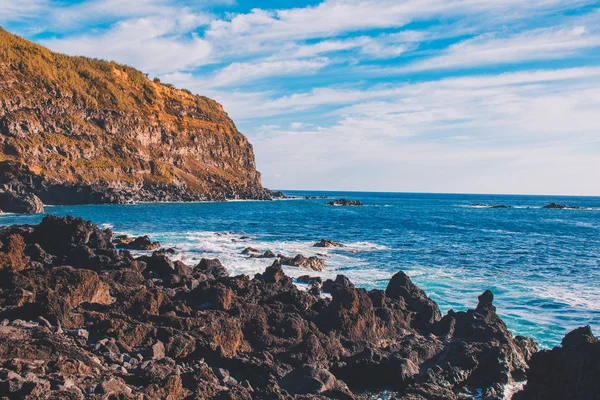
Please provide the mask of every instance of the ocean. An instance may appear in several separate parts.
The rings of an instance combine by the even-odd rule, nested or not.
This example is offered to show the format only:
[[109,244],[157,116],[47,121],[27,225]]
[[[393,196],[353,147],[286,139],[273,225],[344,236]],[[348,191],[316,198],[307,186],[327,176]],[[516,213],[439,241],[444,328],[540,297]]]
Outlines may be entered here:
[[[478,295],[486,289],[493,291],[498,312],[513,333],[535,338],[543,348],[558,345],[565,333],[578,326],[590,325],[596,335],[600,334],[600,197],[590,197],[392,193],[322,192],[284,191],[290,196],[326,196],[330,198],[267,201],[237,201],[218,203],[165,203],[118,205],[47,206],[46,213],[82,217],[120,234],[145,235],[179,251],[177,257],[194,266],[201,258],[219,258],[232,274],[255,275],[272,263],[273,259],[250,259],[240,253],[245,247],[252,247],[292,256],[299,254],[325,256],[326,271],[312,274],[326,278],[344,274],[360,287],[384,289],[393,273],[403,270],[440,305],[443,313],[450,309],[465,310],[476,306]],[[43,215],[16,215],[0,214],[0,225],[38,223]],[[364,202],[364,207],[339,207],[325,205],[329,200],[341,197]],[[343,242],[347,247],[340,249],[314,248],[313,244],[323,238]],[[582,207],[577,210],[547,209],[540,208],[552,201]],[[472,207],[475,203],[513,205],[514,209]],[[289,275],[296,277],[308,272],[294,267],[283,267]]]

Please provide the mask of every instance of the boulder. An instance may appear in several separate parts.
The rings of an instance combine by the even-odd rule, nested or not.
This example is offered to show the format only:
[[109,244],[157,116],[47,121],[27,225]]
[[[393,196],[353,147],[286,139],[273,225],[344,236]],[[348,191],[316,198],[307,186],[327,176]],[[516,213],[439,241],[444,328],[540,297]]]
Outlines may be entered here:
[[229,275],[225,267],[221,264],[220,260],[216,259],[204,259],[204,257],[196,267],[196,271],[197,270],[205,274],[214,279],[217,279],[225,277]]
[[121,236],[117,238],[117,248],[121,248],[131,250],[154,250],[160,248],[160,243],[156,241],[152,241],[147,235],[145,235],[132,239],[126,236],[125,237]]
[[327,205],[336,206],[361,206],[363,205],[360,200],[356,200],[354,201],[343,198],[342,199],[338,199],[327,203]]
[[282,264],[292,266],[308,269],[315,271],[323,271],[325,268],[325,264],[324,260],[316,256],[306,257],[303,255],[299,254],[292,258],[280,255],[278,257]]
[[545,400],[574,399],[579,400],[600,398],[600,340],[594,336],[589,326],[584,326],[569,333],[562,339],[562,345],[551,350],[543,350],[534,354],[529,362],[529,367],[527,371],[527,382],[523,390],[514,396],[514,400]]
[[575,206],[570,206],[570,205],[555,203],[553,202],[546,205],[541,208],[548,209],[581,209],[581,207]]
[[0,210],[4,212],[23,214],[36,214],[44,212],[44,207],[42,201],[36,196],[32,194],[20,194],[10,191],[2,191],[0,194]]
[[411,279],[404,272],[400,271],[391,278],[385,292],[386,296],[395,299],[403,299],[406,305],[406,309],[414,313],[413,324],[417,327],[423,327],[438,321],[441,317],[441,313],[436,303],[426,296],[425,292],[412,283]]
[[317,243],[314,244],[313,247],[326,248],[341,248],[346,247],[346,246],[339,242],[334,241],[325,239],[321,239],[321,241]]

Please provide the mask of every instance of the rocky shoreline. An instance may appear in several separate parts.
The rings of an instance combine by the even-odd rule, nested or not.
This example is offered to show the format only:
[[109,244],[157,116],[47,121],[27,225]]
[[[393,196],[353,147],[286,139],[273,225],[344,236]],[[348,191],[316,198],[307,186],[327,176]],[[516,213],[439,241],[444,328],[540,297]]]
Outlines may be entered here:
[[232,185],[227,189],[222,189],[213,192],[199,193],[191,191],[185,186],[162,184],[147,184],[114,186],[95,184],[53,182],[33,173],[27,166],[5,161],[0,163],[0,211],[5,212],[29,214],[44,212],[44,205],[109,204],[124,204],[140,202],[182,202],[205,201],[220,201],[246,199],[251,200],[269,200],[285,198],[285,194],[267,189],[259,185],[250,185],[246,187],[236,187]]
[[[443,317],[437,305],[402,272],[395,274],[384,291],[356,288],[344,275],[321,283],[326,296],[320,294],[321,281],[305,275],[301,280],[312,285],[309,291],[302,290],[284,272],[278,260],[256,277],[230,276],[218,260],[203,260],[195,267],[170,259],[165,248],[135,259],[127,249],[117,250],[112,232],[78,218],[46,216],[39,225],[0,228],[0,397],[39,399],[46,398],[249,399],[366,399],[366,393],[392,389],[397,399],[467,399],[480,392],[485,399],[504,399],[506,386],[534,377],[519,396],[521,400],[541,398],[540,383],[548,391],[544,371],[567,357],[573,364],[588,350],[578,346],[599,346],[589,331],[586,340],[566,340],[563,346],[568,355],[538,352],[534,340],[512,335],[496,313],[491,292],[483,292],[475,309],[464,312],[450,311]],[[594,383],[594,369],[576,370],[570,378],[583,399]],[[150,238],[142,237],[125,243],[156,247]]]

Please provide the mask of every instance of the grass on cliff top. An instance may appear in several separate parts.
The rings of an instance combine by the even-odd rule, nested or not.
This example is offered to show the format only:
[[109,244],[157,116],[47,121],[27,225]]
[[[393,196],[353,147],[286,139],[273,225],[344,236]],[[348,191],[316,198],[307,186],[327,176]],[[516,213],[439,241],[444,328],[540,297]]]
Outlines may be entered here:
[[[70,56],[53,52],[48,49],[10,33],[0,27],[0,79],[5,81],[16,80],[31,89],[29,83],[55,96],[71,96],[75,102],[91,107],[119,111],[141,111],[147,114],[155,112],[162,113],[170,108],[169,103],[181,103],[199,108],[211,121],[222,121],[224,112],[220,104],[206,97],[194,95],[187,90],[179,90],[169,85],[162,84],[159,80],[152,81],[144,73],[131,67],[114,62],[78,56]],[[12,95],[6,91],[0,91],[0,99]]]

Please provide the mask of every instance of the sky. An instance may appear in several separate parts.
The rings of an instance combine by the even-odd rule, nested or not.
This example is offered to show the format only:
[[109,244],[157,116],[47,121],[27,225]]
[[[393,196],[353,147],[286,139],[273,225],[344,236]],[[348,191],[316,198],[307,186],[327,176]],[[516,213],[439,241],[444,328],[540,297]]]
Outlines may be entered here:
[[0,26],[59,52],[112,60],[133,66],[174,85],[218,100],[253,145],[264,186],[276,189],[476,193],[499,193],[600,195],[600,1],[572,0],[217,0],[194,1],[170,0],[0,0]]

